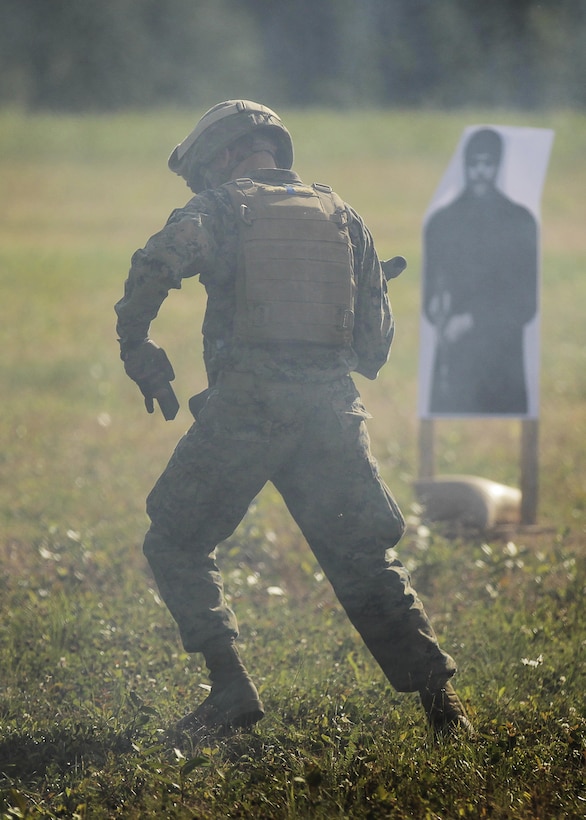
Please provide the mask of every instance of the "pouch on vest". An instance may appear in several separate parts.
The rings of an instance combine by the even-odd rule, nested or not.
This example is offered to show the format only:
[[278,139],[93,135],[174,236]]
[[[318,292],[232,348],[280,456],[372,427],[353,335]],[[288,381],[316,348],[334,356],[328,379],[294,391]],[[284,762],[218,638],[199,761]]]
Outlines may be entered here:
[[295,184],[271,185],[256,183],[249,179],[241,179],[226,185],[236,210],[239,226],[239,258],[236,291],[235,336],[246,343],[301,342],[343,347],[351,342],[354,319],[354,283],[351,244],[348,229],[348,212],[343,202],[328,186]]

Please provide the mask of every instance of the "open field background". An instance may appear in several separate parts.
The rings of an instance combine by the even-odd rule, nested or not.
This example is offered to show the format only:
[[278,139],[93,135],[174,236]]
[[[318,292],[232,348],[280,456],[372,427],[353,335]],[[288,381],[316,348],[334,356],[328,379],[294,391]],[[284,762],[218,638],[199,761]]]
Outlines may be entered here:
[[[586,619],[584,615],[586,514],[586,271],[584,116],[565,113],[518,116],[510,112],[314,114],[284,111],[296,145],[296,168],[306,180],[328,182],[364,215],[383,257],[405,254],[410,268],[390,289],[399,328],[390,363],[375,383],[356,378],[373,418],[369,431],[381,470],[413,524],[400,549],[444,644],[459,660],[458,687],[481,734],[478,743],[432,748],[415,698],[392,693],[347,623],[305,544],[269,487],[220,556],[241,626],[243,654],[258,683],[269,714],[256,730],[202,750],[175,752],[162,746],[160,731],[204,696],[204,671],[181,650],[174,627],[156,594],[140,550],[145,524],[144,499],[189,420],[186,399],[204,385],[199,343],[204,291],[194,279],[169,297],[151,333],[173,360],[182,410],[173,424],[145,413],[138,390],[123,374],[115,338],[113,305],[121,295],[130,257],[190,193],[165,167],[171,149],[193,125],[194,117],[180,112],[76,118],[0,113],[0,268],[3,319],[0,325],[2,402],[0,469],[0,809],[3,817],[248,817],[579,818],[586,814]],[[539,527],[481,538],[446,539],[439,530],[418,527],[411,489],[417,466],[416,382],[421,218],[464,125],[482,122],[553,127],[556,135],[543,201],[543,238],[540,498]],[[439,427],[438,471],[473,473],[511,484],[518,484],[518,422],[444,423]]]

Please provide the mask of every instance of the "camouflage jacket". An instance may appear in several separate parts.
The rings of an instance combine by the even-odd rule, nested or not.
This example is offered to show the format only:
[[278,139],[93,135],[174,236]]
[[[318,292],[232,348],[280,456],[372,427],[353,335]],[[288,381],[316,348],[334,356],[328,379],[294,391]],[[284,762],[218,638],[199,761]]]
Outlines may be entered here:
[[[248,347],[231,344],[235,305],[235,283],[238,241],[237,220],[227,192],[220,188],[196,195],[185,206],[173,212],[162,230],[151,237],[144,248],[134,252],[123,298],[114,306],[118,317],[117,330],[122,347],[147,338],[150,327],[170,289],[181,288],[182,280],[198,275],[207,292],[207,305],[203,324],[204,358],[210,384],[214,383],[220,371],[228,369],[253,372],[260,376],[298,381],[328,381],[354,370],[373,380],[387,359],[394,331],[394,324],[384,279],[371,235],[360,216],[350,207],[351,220],[349,227],[354,259],[355,295],[355,317],[352,345],[340,350],[317,345],[279,345]],[[273,169],[254,172],[253,180],[275,184],[293,184],[302,182],[293,171]]]

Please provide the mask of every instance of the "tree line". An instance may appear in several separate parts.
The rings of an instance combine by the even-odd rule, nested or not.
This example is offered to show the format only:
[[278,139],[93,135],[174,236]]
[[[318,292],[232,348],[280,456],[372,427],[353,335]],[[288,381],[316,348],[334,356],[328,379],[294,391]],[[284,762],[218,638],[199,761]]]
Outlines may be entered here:
[[207,107],[222,98],[258,98],[275,105],[342,107],[429,106],[448,108],[469,105],[503,106],[530,109],[560,106],[586,108],[586,0],[325,0],[74,0],[0,0],[0,104],[66,111],[101,111],[167,105]]

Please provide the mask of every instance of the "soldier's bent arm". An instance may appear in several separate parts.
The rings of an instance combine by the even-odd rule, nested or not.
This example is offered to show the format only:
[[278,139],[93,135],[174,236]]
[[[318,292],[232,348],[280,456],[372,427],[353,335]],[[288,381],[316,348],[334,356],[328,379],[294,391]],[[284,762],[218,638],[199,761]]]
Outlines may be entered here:
[[131,345],[147,338],[150,324],[157,315],[161,305],[171,289],[179,289],[183,279],[207,272],[213,253],[214,240],[206,227],[206,215],[199,212],[183,209],[172,214],[164,228],[150,238],[144,248],[137,250],[132,257],[130,271],[124,287],[124,296],[115,306],[117,317],[117,332],[122,345]]
[[380,369],[387,361],[394,333],[394,321],[388,296],[386,283],[370,232],[360,217],[352,210],[354,218],[350,230],[354,253],[354,268],[356,283],[354,336],[354,348],[358,357],[357,372],[370,379],[375,379]]

